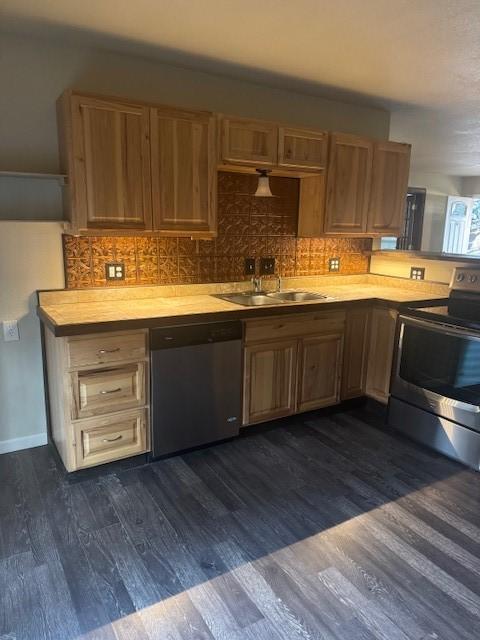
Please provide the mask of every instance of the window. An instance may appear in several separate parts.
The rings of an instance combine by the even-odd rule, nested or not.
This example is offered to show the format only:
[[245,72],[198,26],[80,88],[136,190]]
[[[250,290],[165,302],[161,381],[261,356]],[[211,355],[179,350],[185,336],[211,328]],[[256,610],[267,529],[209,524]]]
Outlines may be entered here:
[[395,237],[381,237],[380,248],[380,249],[385,250],[392,250],[397,248],[397,238]]
[[474,256],[480,256],[480,199],[478,196],[472,197],[448,196],[443,245],[443,251],[447,253],[462,254]]

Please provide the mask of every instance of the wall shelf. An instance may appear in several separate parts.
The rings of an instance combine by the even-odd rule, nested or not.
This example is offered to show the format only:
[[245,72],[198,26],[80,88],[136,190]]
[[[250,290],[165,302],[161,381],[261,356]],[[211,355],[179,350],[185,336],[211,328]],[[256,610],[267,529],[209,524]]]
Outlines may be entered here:
[[27,179],[37,179],[57,181],[60,185],[64,185],[67,179],[67,175],[63,174],[44,173],[34,172],[7,171],[6,171],[0,171],[0,177]]

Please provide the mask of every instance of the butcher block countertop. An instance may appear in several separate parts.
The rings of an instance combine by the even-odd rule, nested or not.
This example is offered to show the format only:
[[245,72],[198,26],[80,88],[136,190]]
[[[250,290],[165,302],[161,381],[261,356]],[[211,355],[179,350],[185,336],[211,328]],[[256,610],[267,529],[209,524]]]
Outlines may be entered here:
[[[438,283],[413,281],[400,278],[368,274],[359,276],[327,276],[286,278],[282,280],[282,290],[299,289],[325,294],[329,297],[325,300],[316,300],[298,303],[290,302],[272,306],[245,307],[212,296],[211,294],[251,290],[250,282],[192,285],[148,286],[132,287],[112,287],[99,289],[38,291],[39,304],[38,312],[41,319],[56,336],[62,336],[139,328],[148,328],[178,324],[263,317],[316,310],[320,307],[336,308],[354,304],[363,304],[367,301],[394,307],[426,301],[438,302],[448,296],[448,286]],[[264,279],[264,289],[275,290],[276,281]]]

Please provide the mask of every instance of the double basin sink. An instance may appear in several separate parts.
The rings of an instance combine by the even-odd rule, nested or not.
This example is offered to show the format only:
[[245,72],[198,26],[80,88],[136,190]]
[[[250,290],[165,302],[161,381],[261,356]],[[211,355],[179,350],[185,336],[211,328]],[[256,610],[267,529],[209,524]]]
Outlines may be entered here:
[[328,296],[318,293],[296,290],[298,291],[260,292],[250,292],[238,293],[238,292],[222,294],[214,294],[215,297],[237,304],[244,306],[264,306],[282,304],[285,302],[303,302],[316,300],[327,299]]

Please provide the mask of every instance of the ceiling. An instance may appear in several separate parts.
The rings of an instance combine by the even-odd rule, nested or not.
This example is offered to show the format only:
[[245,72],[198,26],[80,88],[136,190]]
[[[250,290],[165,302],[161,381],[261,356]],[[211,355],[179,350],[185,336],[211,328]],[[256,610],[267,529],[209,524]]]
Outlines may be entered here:
[[105,0],[77,2],[61,0],[0,0],[0,22],[4,30],[72,38],[103,47],[137,53],[207,70],[318,94],[385,107],[392,112],[391,138],[414,143],[414,168],[457,175],[480,175],[480,9],[478,0],[271,0]]

